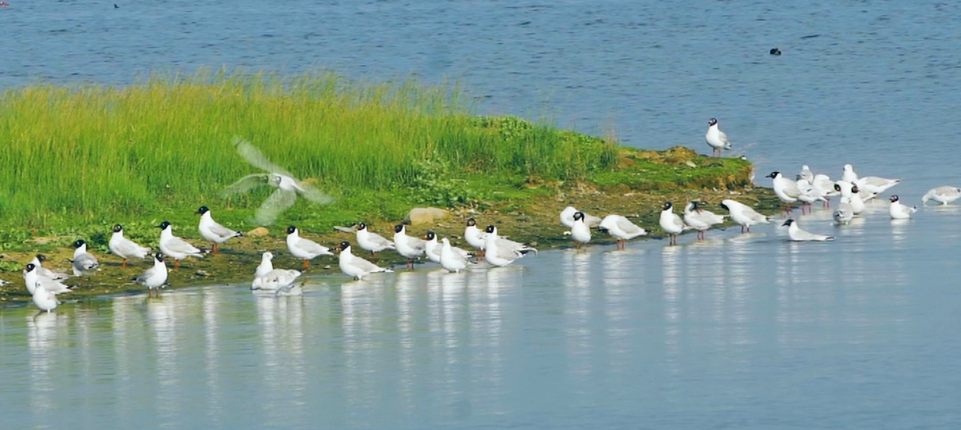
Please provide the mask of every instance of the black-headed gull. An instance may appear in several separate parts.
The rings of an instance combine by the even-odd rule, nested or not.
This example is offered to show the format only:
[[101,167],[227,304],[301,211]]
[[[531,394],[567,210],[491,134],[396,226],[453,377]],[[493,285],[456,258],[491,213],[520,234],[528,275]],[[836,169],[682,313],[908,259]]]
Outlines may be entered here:
[[724,223],[724,216],[715,214],[704,209],[696,200],[688,203],[684,209],[684,223],[698,231],[697,236],[698,241],[704,239],[705,231],[714,225]]
[[528,253],[533,252],[537,253],[537,250],[524,244],[502,238],[497,233],[495,225],[488,225],[485,231],[485,248],[484,259],[490,264],[496,266],[505,266],[510,264],[517,259],[522,257]]
[[87,251],[86,242],[82,239],[78,239],[72,243],[75,249],[72,260],[73,274],[76,276],[84,275],[88,276],[98,269],[99,263],[96,257]]
[[227,194],[244,192],[252,188],[265,183],[277,188],[262,204],[255,212],[254,219],[259,225],[268,225],[273,223],[279,214],[294,204],[298,194],[310,201],[319,204],[325,204],[333,202],[333,198],[310,185],[298,180],[290,173],[277,165],[270,162],[257,148],[242,138],[234,137],[233,143],[239,154],[250,164],[269,173],[252,174],[244,177],[227,187],[222,193]]
[[225,227],[213,220],[211,212],[207,206],[200,206],[194,214],[200,214],[201,218],[198,227],[201,236],[212,243],[211,253],[216,254],[218,250],[218,245],[234,237],[243,237],[243,232],[232,230]]
[[798,201],[798,197],[802,194],[798,187],[797,182],[784,177],[780,172],[775,171],[765,177],[772,178],[773,188],[775,193],[780,200],[785,204],[784,211],[789,214],[791,211],[791,204]]
[[109,250],[115,255],[123,259],[121,267],[125,267],[129,259],[135,258],[142,259],[146,258],[151,252],[151,248],[142,246],[124,236],[122,225],[116,223],[113,227],[113,232],[108,244]]
[[[442,243],[438,239],[433,231],[426,232],[425,251],[426,256],[432,261],[437,263],[441,263],[441,255]],[[470,252],[458,247],[451,246],[451,251],[465,259],[469,259],[473,256]]]
[[732,220],[741,226],[741,233],[749,232],[752,225],[759,224],[765,224],[769,222],[767,218],[745,204],[729,199],[725,199],[719,204],[722,208],[729,211]]
[[712,155],[720,156],[723,150],[731,149],[732,146],[728,138],[725,133],[719,130],[718,120],[715,118],[710,118],[708,122],[709,127],[705,136],[706,143],[712,148]]
[[31,263],[28,263],[24,268],[22,272],[25,284],[29,293],[33,294],[38,283],[44,286],[47,291],[53,294],[58,294],[70,292],[70,288],[58,280],[53,280],[39,275],[38,271],[38,267]]
[[361,280],[366,276],[372,273],[385,272],[393,272],[392,269],[380,267],[358,256],[354,256],[351,252],[351,247],[349,242],[344,241],[340,243],[339,263],[339,267],[343,273],[357,280]]
[[673,203],[669,201],[663,205],[659,220],[659,225],[669,236],[670,240],[669,245],[676,245],[676,237],[687,227],[679,215],[673,213]]
[[486,248],[486,233],[477,227],[475,218],[469,218],[466,222],[466,226],[464,234],[464,238],[470,246],[482,251]]
[[830,236],[810,233],[801,229],[796,221],[792,219],[789,219],[784,222],[783,226],[788,226],[788,234],[791,241],[821,241],[834,240],[834,237]]
[[835,190],[840,192],[842,200],[846,200],[855,216],[861,213],[865,210],[865,205],[860,193],[858,186],[845,181],[839,181],[835,183]]
[[358,244],[361,248],[370,252],[372,257],[378,252],[388,249],[395,249],[395,244],[377,233],[370,232],[369,227],[366,223],[362,222],[358,224],[356,232],[356,237]]
[[288,249],[292,255],[303,260],[303,267],[305,270],[310,266],[308,261],[321,255],[334,255],[329,248],[318,244],[311,240],[300,237],[298,229],[291,224],[286,230],[287,235],[286,242]]
[[947,205],[952,202],[960,198],[961,198],[961,188],[950,186],[939,186],[928,191],[922,198],[922,204],[926,204],[930,200],[935,200],[943,205]]
[[406,235],[405,224],[396,224],[394,230],[395,232],[393,237],[395,246],[398,253],[407,259],[406,264],[408,269],[413,268],[413,260],[425,254],[426,249],[424,240],[417,237]]
[[152,296],[155,289],[158,298],[160,295],[160,290],[167,281],[168,273],[166,266],[164,262],[164,257],[162,253],[156,253],[154,256],[154,265],[146,270],[140,275],[133,280],[142,285],[148,289],[148,297]]
[[574,222],[574,213],[581,212],[583,215],[585,224],[589,227],[594,227],[599,225],[602,220],[600,217],[588,214],[582,211],[578,211],[577,209],[571,206],[567,206],[560,214],[560,222],[565,226],[569,228],[573,228]]
[[648,234],[646,230],[636,225],[625,217],[620,215],[612,214],[607,216],[601,221],[600,226],[617,239],[616,248],[624,248],[627,240]]
[[897,195],[892,195],[889,199],[891,203],[889,209],[889,213],[892,219],[908,219],[918,210],[917,207],[910,207],[905,205],[901,203]]
[[574,221],[571,232],[571,236],[575,243],[575,248],[579,248],[581,244],[585,244],[589,242],[591,238],[591,234],[590,229],[586,223],[584,213],[578,211],[573,215]]
[[51,280],[58,281],[66,280],[69,276],[69,275],[63,272],[56,271],[43,267],[41,263],[48,260],[46,256],[42,254],[36,254],[28,263],[36,265],[37,274],[40,276]]
[[161,230],[159,245],[162,254],[175,259],[174,269],[179,268],[179,261],[189,256],[199,258],[203,258],[203,251],[180,238],[173,235],[172,230],[172,226],[169,222],[165,220],[158,226]]

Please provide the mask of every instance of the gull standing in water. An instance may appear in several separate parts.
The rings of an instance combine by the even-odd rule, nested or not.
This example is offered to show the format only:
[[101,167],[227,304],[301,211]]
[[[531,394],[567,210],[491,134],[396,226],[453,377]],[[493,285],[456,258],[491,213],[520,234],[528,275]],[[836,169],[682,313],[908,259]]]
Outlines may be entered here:
[[288,289],[303,273],[297,270],[279,269],[273,269],[271,261],[273,257],[272,253],[268,252],[264,252],[262,256],[262,261],[255,271],[255,276],[250,289],[254,291],[258,290],[276,293],[283,289]]
[[318,244],[311,240],[300,237],[298,229],[291,224],[286,230],[287,235],[286,242],[288,249],[292,255],[303,260],[303,267],[305,271],[309,266],[309,260],[321,255],[334,255],[329,248]]
[[840,192],[842,201],[846,199],[852,211],[853,215],[857,215],[861,213],[866,209],[865,204],[860,194],[860,191],[857,185],[854,185],[845,181],[838,181],[835,185],[835,189]]
[[922,198],[922,204],[927,204],[928,201],[933,199],[943,205],[947,205],[952,202],[960,198],[961,198],[961,188],[950,186],[939,186],[928,191]]
[[796,182],[784,177],[780,172],[774,171],[766,177],[772,178],[774,192],[781,201],[785,204],[784,211],[786,214],[790,214],[791,210],[791,204],[797,201],[801,193]]
[[464,236],[465,241],[471,246],[481,251],[484,251],[486,247],[486,233],[478,228],[474,218],[469,218],[466,222],[466,226]]
[[746,205],[731,199],[726,199],[721,202],[720,206],[724,209],[729,211],[732,220],[741,226],[741,233],[744,233],[746,227],[747,232],[750,232],[750,226],[757,224],[765,224],[769,222],[767,218]]
[[140,245],[124,236],[123,231],[123,226],[116,223],[113,227],[113,233],[108,243],[108,247],[113,254],[123,259],[121,267],[125,267],[129,259],[134,258],[142,259],[151,253],[151,249]]
[[73,272],[75,276],[79,276],[84,275],[89,276],[99,267],[99,263],[96,257],[89,253],[85,242],[83,239],[77,239],[72,245],[76,248],[71,261],[73,266]]
[[784,226],[788,226],[788,234],[791,241],[821,241],[834,240],[834,237],[810,233],[801,229],[796,221],[792,219],[787,219],[783,225]]
[[225,227],[213,220],[210,210],[205,206],[200,206],[194,214],[201,214],[201,218],[198,227],[199,232],[203,238],[213,243],[211,253],[216,254],[218,250],[218,245],[234,237],[243,237],[243,232],[231,230]]
[[695,201],[687,204],[684,209],[684,223],[698,231],[697,236],[698,241],[704,239],[705,231],[715,224],[720,224],[724,222],[724,216],[715,214],[709,211],[703,210],[699,203]]
[[[428,231],[426,234],[425,249],[425,253],[430,260],[437,263],[441,263],[441,259],[442,243],[438,242],[436,235],[433,231]],[[452,252],[453,252],[466,260],[470,258],[472,254],[465,250],[458,247],[450,246]]]
[[394,229],[395,233],[393,237],[397,252],[407,259],[406,266],[410,270],[413,266],[413,260],[425,254],[425,241],[420,238],[406,235],[405,224],[397,224]]
[[46,290],[53,294],[58,294],[70,292],[70,288],[58,280],[53,280],[39,275],[38,271],[38,267],[31,263],[28,263],[24,268],[22,273],[27,290],[32,294],[35,292],[35,288],[37,284],[43,285]]
[[277,188],[262,204],[255,212],[254,219],[259,225],[268,225],[273,223],[279,214],[294,204],[298,194],[310,201],[319,204],[327,204],[333,202],[333,198],[310,185],[296,179],[291,173],[271,162],[254,146],[240,137],[235,137],[232,142],[239,154],[249,163],[253,166],[270,173],[264,173],[247,175],[225,189],[223,194],[230,194],[248,191],[252,188],[265,183]]
[[590,241],[591,237],[590,229],[586,223],[584,217],[585,217],[584,213],[578,211],[573,215],[574,221],[571,232],[571,236],[575,242],[575,248],[579,249],[580,245],[588,243]]
[[634,224],[624,216],[613,214],[607,216],[601,221],[600,226],[617,239],[616,248],[624,248],[627,240],[640,236],[646,235],[647,231]]
[[916,206],[912,207],[907,206],[901,203],[897,195],[892,195],[889,199],[891,203],[889,209],[889,213],[892,219],[908,219],[918,210]]
[[179,268],[179,261],[189,256],[199,258],[203,258],[203,251],[197,248],[178,237],[173,235],[171,224],[165,220],[158,226],[161,230],[159,245],[162,254],[174,258],[175,262],[174,269]]
[[388,249],[395,249],[395,244],[378,234],[369,231],[369,227],[363,222],[360,222],[356,231],[356,237],[358,244],[361,248],[370,252],[372,257],[374,257],[375,253]]
[[351,252],[351,247],[349,242],[344,241],[340,243],[339,265],[341,271],[357,280],[362,280],[364,276],[372,273],[385,272],[393,272],[392,269],[380,267],[360,257],[354,256]]
[[669,245],[677,245],[676,237],[687,227],[682,220],[681,217],[673,213],[673,207],[672,203],[668,201],[663,205],[659,220],[659,223],[662,229],[669,235],[670,241]]
[[148,289],[148,298],[152,296],[155,289],[157,297],[160,297],[160,290],[167,281],[168,273],[166,266],[164,262],[164,257],[162,253],[156,253],[154,256],[154,265],[150,268],[146,270],[139,276],[134,278],[137,283],[142,285]]
[[41,311],[45,311],[48,313],[57,307],[59,302],[57,300],[55,294],[46,290],[40,282],[36,282],[34,290],[32,294],[32,301]]
[[473,264],[460,252],[458,252],[459,248],[455,248],[451,246],[449,239],[445,237],[441,239],[442,243],[440,250],[440,262],[443,268],[451,272],[457,273],[461,270],[466,269],[467,265]]
[[712,149],[712,156],[715,155],[720,156],[723,150],[729,150],[732,146],[725,133],[719,130],[718,120],[715,118],[710,118],[708,122],[709,126],[708,130],[705,136],[706,142]]
[[[575,208],[568,205],[560,214],[560,222],[565,226],[569,228],[573,228],[575,220],[574,219],[574,213],[580,212]],[[583,215],[584,221],[588,227],[594,227],[599,225],[602,220],[601,218],[593,215],[590,215],[580,211]]]
[[526,245],[499,237],[495,225],[489,225],[485,230],[485,249],[484,258],[490,264],[496,266],[504,266],[508,265],[532,251],[537,253],[537,250]]

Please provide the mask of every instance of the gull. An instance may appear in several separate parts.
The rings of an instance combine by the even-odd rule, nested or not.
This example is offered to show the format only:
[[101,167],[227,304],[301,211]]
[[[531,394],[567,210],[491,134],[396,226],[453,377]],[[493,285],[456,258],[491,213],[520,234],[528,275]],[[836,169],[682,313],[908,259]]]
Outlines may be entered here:
[[372,258],[376,252],[379,252],[388,249],[395,249],[395,244],[378,234],[370,232],[368,226],[363,222],[358,224],[356,232],[356,238],[359,246],[364,249],[370,251]]
[[321,255],[334,255],[328,248],[308,239],[300,238],[298,230],[295,226],[291,225],[286,228],[287,235],[286,242],[288,249],[292,255],[303,260],[303,268],[306,270],[309,266],[309,260]]
[[452,247],[448,238],[445,237],[441,239],[442,245],[440,251],[440,263],[443,268],[451,272],[457,273],[461,270],[465,269],[468,265],[473,264],[459,251],[463,251],[458,248]]
[[647,231],[634,224],[625,217],[620,215],[612,214],[605,217],[600,223],[600,227],[607,230],[609,234],[617,238],[616,248],[624,248],[626,241],[639,236],[647,235]]
[[[441,263],[441,258],[442,244],[437,239],[436,234],[432,231],[428,231],[426,235],[425,248],[425,253],[430,260],[437,263]],[[458,247],[451,246],[451,251],[466,260],[470,258],[472,254],[465,250]]]
[[179,268],[179,261],[189,256],[203,258],[203,251],[192,245],[180,238],[173,235],[171,224],[166,220],[161,222],[158,226],[161,230],[159,245],[160,250],[163,255],[171,257],[175,259],[174,269]]
[[486,244],[486,233],[482,231],[476,226],[476,222],[474,218],[469,218],[466,222],[466,226],[464,234],[464,238],[470,246],[482,251],[485,250]]
[[[574,214],[579,211],[571,206],[567,206],[560,214],[560,222],[565,226],[569,228],[573,228],[574,222]],[[601,218],[596,216],[587,214],[582,212],[584,216],[584,221],[588,227],[595,227],[599,225],[602,220]]]
[[57,307],[59,302],[58,302],[54,293],[46,290],[41,282],[36,282],[34,291],[32,293],[32,301],[41,311],[45,311],[48,313]]
[[164,262],[164,257],[162,253],[154,253],[154,265],[146,270],[140,275],[132,279],[137,283],[142,285],[148,289],[148,297],[152,296],[154,289],[158,298],[160,296],[160,290],[167,281],[168,273],[167,268]]
[[578,211],[573,215],[574,221],[571,232],[571,236],[575,241],[575,247],[578,248],[581,244],[585,244],[589,242],[591,238],[590,228],[588,226],[585,222],[585,217],[584,213]]
[[663,205],[659,220],[660,227],[670,236],[670,245],[676,245],[676,236],[686,228],[688,228],[681,219],[681,217],[673,213],[673,207],[672,203],[668,201]]
[[409,269],[413,267],[412,259],[416,259],[425,253],[425,241],[416,237],[406,235],[404,224],[397,224],[394,229],[395,233],[393,237],[395,246],[398,253],[407,259],[407,268]]
[[244,192],[256,186],[266,183],[277,188],[261,205],[255,212],[253,220],[260,225],[268,225],[273,223],[279,214],[295,203],[297,194],[317,204],[327,204],[333,202],[333,198],[312,186],[294,178],[292,174],[270,161],[253,145],[240,137],[235,137],[232,142],[240,155],[250,164],[269,173],[251,174],[244,177],[227,187],[222,193],[227,194]]
[[840,194],[834,189],[834,183],[827,175],[821,174],[816,174],[812,183],[814,188],[814,192],[821,197],[823,207],[830,207],[830,197],[835,196]]
[[766,217],[760,214],[745,204],[730,199],[726,199],[721,202],[720,206],[729,211],[732,220],[741,226],[741,233],[744,233],[746,227],[747,232],[750,232],[750,226],[757,224],[765,224],[769,222]]
[[44,286],[47,291],[53,294],[58,294],[70,292],[70,288],[62,283],[58,280],[53,280],[39,275],[37,266],[31,263],[28,263],[22,272],[26,287],[31,294],[35,293],[35,288],[38,283]]
[[813,203],[818,200],[825,201],[825,199],[818,190],[814,187],[813,183],[803,179],[796,181],[797,187],[800,192],[798,199],[802,204],[800,205],[802,212],[802,216],[805,212],[805,208],[808,207],[812,213],[813,211]]
[[42,254],[36,254],[34,258],[29,261],[28,263],[35,265],[39,276],[56,281],[66,280],[69,276],[69,275],[63,272],[54,271],[50,269],[42,267],[41,263],[48,260],[46,256]]
[[852,164],[845,164],[843,167],[842,175],[840,180],[846,182],[852,183],[852,184],[856,183],[858,179],[858,175],[854,172]]
[[835,183],[835,189],[841,193],[842,200],[846,198],[849,205],[852,211],[853,215],[857,215],[861,213],[865,210],[865,205],[860,193],[858,186],[845,181],[839,181]]
[[922,198],[922,204],[926,204],[930,200],[934,200],[945,205],[947,205],[961,197],[961,188],[950,186],[939,186],[928,191]]
[[724,222],[724,216],[715,214],[711,212],[702,209],[698,202],[694,201],[687,204],[684,209],[684,223],[698,231],[696,239],[703,240],[705,231],[715,224],[720,224]]
[[243,237],[243,232],[231,230],[225,227],[213,220],[211,213],[208,207],[204,206],[200,206],[194,214],[201,214],[201,218],[198,227],[198,229],[202,237],[213,243],[211,253],[216,254],[218,249],[218,245],[234,237]]
[[76,248],[71,261],[72,263],[74,276],[86,275],[88,276],[99,267],[99,263],[96,257],[87,252],[86,242],[82,239],[78,239],[72,244]]
[[892,195],[889,199],[891,203],[889,208],[889,212],[892,219],[908,219],[918,210],[916,206],[914,207],[910,207],[900,203],[898,195]]
[[351,252],[351,247],[349,242],[343,241],[340,245],[339,266],[342,272],[349,276],[359,280],[371,273],[386,272],[393,272],[392,269],[380,267],[360,257],[354,256]]
[[815,176],[810,169],[808,165],[802,165],[801,171],[797,176],[797,181],[799,182],[803,180],[813,185],[814,180]]
[[788,234],[791,241],[823,241],[834,240],[834,237],[830,236],[810,233],[801,229],[796,221],[792,219],[789,219],[784,222],[783,226],[788,226]]
[[724,149],[731,149],[732,146],[725,133],[719,130],[718,121],[714,118],[710,118],[708,122],[709,127],[705,136],[706,142],[712,149],[712,155],[717,154],[719,157]]
[[853,210],[849,203],[849,199],[842,197],[838,208],[834,211],[833,216],[834,220],[839,224],[845,224],[850,223],[854,216]]
[[497,235],[497,228],[493,225],[488,225],[485,231],[485,248],[484,258],[490,264],[496,266],[505,266],[510,264],[514,261],[532,251],[536,253],[537,250],[526,245],[505,239]]
[[[251,285],[251,290],[256,291],[258,290],[278,293],[282,290],[289,290],[291,287],[302,274],[302,272],[296,270],[280,269],[273,269],[271,261],[273,255],[269,252],[264,252],[262,258],[262,263],[256,270],[254,279]],[[263,271],[266,269],[265,265],[270,266],[269,270]]]
[[136,258],[142,259],[151,253],[151,249],[140,245],[124,236],[123,231],[123,226],[116,223],[113,227],[113,232],[108,244],[109,250],[115,255],[123,259],[121,267],[125,267],[129,258]]
[[790,215],[791,209],[791,203],[796,202],[801,194],[796,182],[784,177],[780,172],[775,171],[765,177],[772,178],[773,186],[776,195],[785,205],[784,212]]
[[255,270],[255,278],[260,277],[265,275],[269,272],[273,270],[272,262],[273,254],[270,252],[264,252],[262,255],[262,260],[260,264]]
[[870,195],[870,198],[874,198],[879,194],[900,183],[900,179],[890,179],[873,176],[861,177],[856,181],[856,185],[862,190],[866,192]]

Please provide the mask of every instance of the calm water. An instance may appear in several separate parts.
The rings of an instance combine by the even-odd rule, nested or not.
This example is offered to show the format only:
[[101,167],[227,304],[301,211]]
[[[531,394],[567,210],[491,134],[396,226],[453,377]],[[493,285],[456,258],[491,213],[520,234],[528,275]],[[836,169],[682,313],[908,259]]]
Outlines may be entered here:
[[[34,309],[0,309],[0,411],[5,427],[143,426],[461,428],[487,427],[810,428],[959,427],[961,418],[954,403],[961,393],[957,253],[961,210],[928,208],[911,222],[893,224],[879,202],[860,224],[835,229],[821,213],[801,220],[806,229],[839,235],[833,244],[790,244],[771,226],[747,236],[716,232],[708,243],[666,248],[662,242],[636,243],[623,253],[596,246],[581,254],[558,250],[522,260],[522,266],[447,276],[427,268],[346,285],[341,278],[316,279],[302,298],[254,298],[241,285],[170,292],[161,300],[128,297],[61,309],[33,320]],[[912,203],[930,186],[961,183],[956,164],[956,119],[961,97],[960,6],[947,2],[834,2],[791,4],[695,1],[684,8],[661,2],[490,1],[328,2],[183,1],[106,3],[9,0],[14,5],[0,9],[0,88],[41,81],[127,83],[150,71],[224,65],[292,72],[326,67],[352,77],[380,78],[415,74],[428,83],[457,77],[476,98],[480,113],[516,113],[595,133],[612,130],[627,144],[652,148],[684,144],[703,150],[707,117],[717,116],[737,149],[758,164],[758,180],[772,169],[795,173],[803,163],[837,178],[843,163],[853,163],[860,173],[907,179],[893,190]],[[778,58],[766,54],[775,45],[785,53]]]

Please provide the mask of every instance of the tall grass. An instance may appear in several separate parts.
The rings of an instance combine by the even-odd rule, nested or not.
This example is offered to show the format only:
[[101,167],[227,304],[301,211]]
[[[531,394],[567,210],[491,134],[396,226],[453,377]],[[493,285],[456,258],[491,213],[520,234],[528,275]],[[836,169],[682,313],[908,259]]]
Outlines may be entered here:
[[[0,216],[8,223],[39,227],[60,219],[95,220],[142,214],[170,205],[191,204],[219,199],[219,191],[245,174],[259,172],[236,154],[230,142],[233,136],[242,136],[260,148],[268,158],[302,178],[311,178],[336,196],[341,189],[386,190],[407,187],[416,182],[424,163],[439,162],[451,167],[449,173],[504,172],[563,179],[582,177],[595,170],[612,167],[616,157],[616,146],[610,142],[509,117],[486,118],[476,116],[456,85],[425,86],[411,80],[389,83],[354,82],[329,73],[309,73],[288,78],[274,75],[201,71],[187,76],[154,77],[127,87],[35,85],[0,92]],[[255,206],[260,201],[239,201],[239,207]]]

